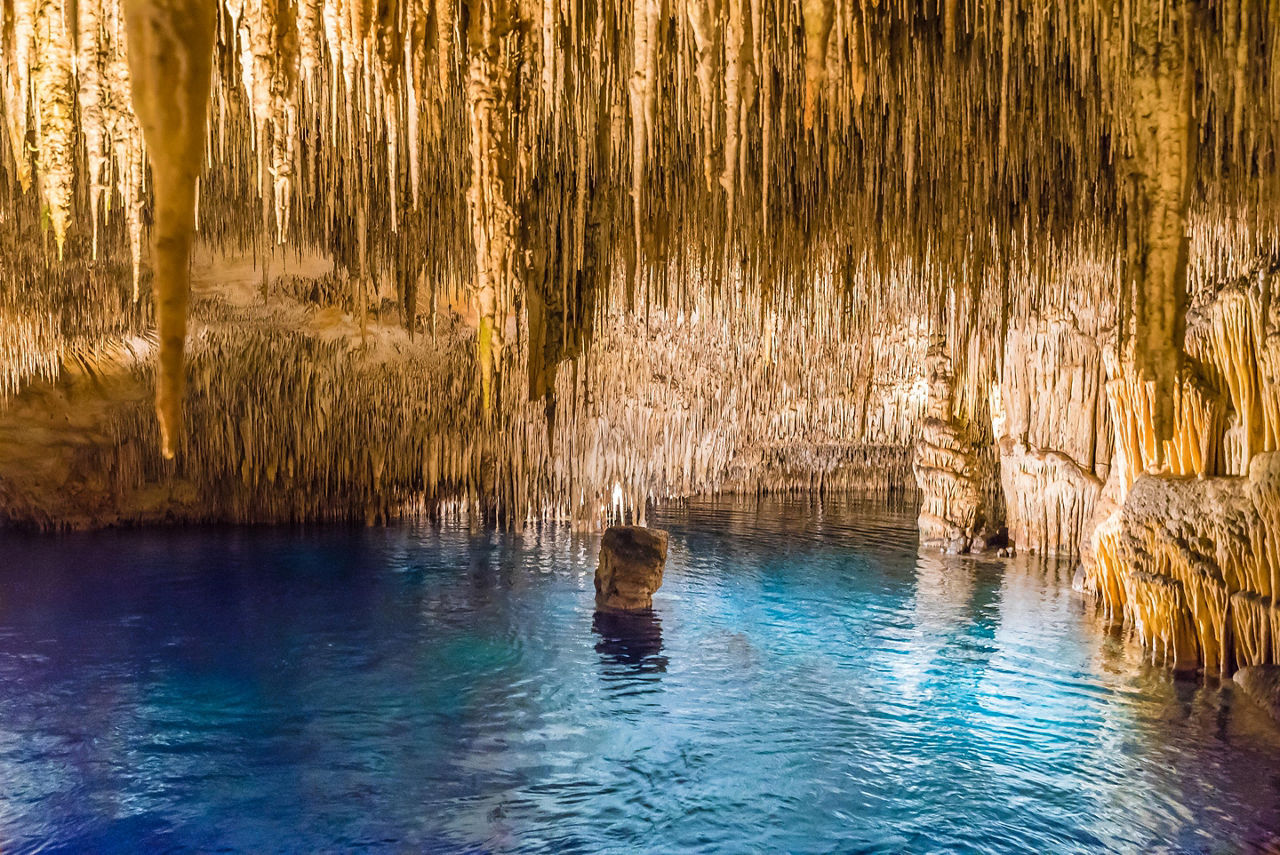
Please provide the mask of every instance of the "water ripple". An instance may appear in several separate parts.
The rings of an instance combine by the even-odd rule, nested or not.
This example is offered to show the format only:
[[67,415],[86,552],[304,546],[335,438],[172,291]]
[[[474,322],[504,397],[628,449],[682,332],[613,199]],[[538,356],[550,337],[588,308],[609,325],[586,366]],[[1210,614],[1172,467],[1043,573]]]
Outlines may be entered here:
[[1280,737],[1264,715],[1226,686],[1177,683],[1145,665],[1136,647],[1101,624],[1069,589],[1070,567],[1025,558],[1010,562],[919,555],[909,511],[848,502],[752,501],[684,502],[658,508],[655,521],[673,533],[666,579],[651,615],[594,615],[591,578],[599,539],[549,527],[514,536],[444,527],[183,530],[5,539],[0,580],[0,836],[6,852],[271,851],[580,852],[909,852],[1042,853],[1265,851],[1280,823]]

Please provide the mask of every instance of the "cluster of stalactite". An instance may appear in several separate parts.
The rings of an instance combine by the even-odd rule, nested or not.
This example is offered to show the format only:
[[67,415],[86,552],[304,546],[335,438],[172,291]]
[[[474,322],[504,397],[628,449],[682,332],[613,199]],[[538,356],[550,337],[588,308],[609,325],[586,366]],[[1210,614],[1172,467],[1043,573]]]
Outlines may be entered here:
[[[4,274],[0,274],[0,406],[33,380],[55,381],[65,363],[92,360],[94,352],[147,329],[152,319],[150,302],[131,299],[132,284],[127,261],[91,260],[92,248],[88,238],[70,237],[63,262],[48,264],[35,216],[0,216],[0,258],[4,258]],[[14,198],[9,193],[17,188],[0,186],[0,206]],[[122,235],[118,230],[108,235],[119,245]]]
[[[1159,405],[1155,383],[1124,364],[1116,365],[1106,388],[1116,435],[1114,463],[1086,550],[1084,588],[1097,594],[1107,613],[1133,623],[1143,641],[1164,661],[1179,669],[1205,668],[1226,673],[1247,665],[1280,663],[1280,611],[1276,601],[1280,571],[1280,453],[1280,376],[1276,373],[1280,315],[1271,307],[1270,292],[1278,282],[1276,257],[1241,252],[1207,277],[1192,276],[1183,363],[1172,400],[1173,428],[1167,439],[1156,428]],[[1219,236],[1218,245],[1240,244],[1229,236]],[[1192,228],[1193,244],[1205,238]]]
[[[1179,272],[1177,210],[1190,190],[1270,220],[1280,200],[1276,137],[1280,116],[1280,2],[1147,0],[926,0],[916,3],[611,0],[415,0],[377,5],[351,0],[225,0],[183,18],[167,0],[5,0],[0,18],[0,80],[6,136],[0,178],[38,197],[54,255],[77,232],[92,234],[123,218],[136,270],[147,222],[166,251],[156,253],[162,421],[177,430],[184,281],[176,272],[189,219],[217,240],[245,245],[287,241],[325,248],[361,276],[388,275],[412,311],[422,283],[461,286],[477,307],[475,379],[483,401],[498,400],[503,366],[523,359],[533,393],[552,393],[559,364],[582,353],[602,292],[651,293],[678,311],[693,288],[710,289],[728,306],[736,268],[774,288],[802,289],[831,272],[850,290],[889,282],[889,299],[907,305],[972,306],[973,317],[944,320],[982,330],[1002,329],[1009,300],[976,299],[989,272],[1006,273],[1014,264],[1053,268],[1062,244],[1101,231],[1128,262],[1120,284],[1134,315],[1119,325],[1137,363],[1171,398],[1179,306],[1141,296],[1167,292]],[[957,351],[992,343],[952,342],[958,375],[970,376]],[[900,280],[891,273],[905,262],[927,274]],[[506,340],[526,325],[535,348]],[[161,127],[166,103],[185,123]],[[209,87],[200,78],[204,54],[213,54]],[[204,151],[199,191],[188,173]],[[209,101],[207,132],[193,112]],[[1173,414],[1162,404],[1157,420],[1166,428]]]
[[[403,327],[391,286],[357,299],[342,272],[314,276],[284,275],[268,278],[263,292],[246,297],[201,279],[192,320],[186,432],[172,462],[155,454],[157,426],[144,399],[154,378],[131,351],[106,353],[63,374],[126,375],[120,400],[106,401],[98,441],[52,436],[48,466],[25,472],[27,453],[0,465],[0,503],[11,523],[50,527],[164,520],[376,519],[462,508],[474,518],[518,526],[546,518],[588,527],[619,518],[644,520],[649,500],[719,491],[759,493],[805,490],[899,492],[908,478],[908,454],[924,402],[921,366],[927,336],[920,321],[885,328],[869,349],[836,332],[847,309],[834,289],[811,291],[829,330],[775,315],[723,317],[698,304],[687,314],[668,314],[657,306],[633,315],[617,304],[604,314],[591,347],[556,383],[557,429],[548,432],[544,401],[509,383],[496,403],[510,416],[495,426],[471,384],[476,313],[447,295],[418,318],[413,339]],[[0,453],[10,454],[9,442],[44,442],[56,413],[43,413],[34,386],[8,414],[0,412]]]
[[[892,483],[912,468],[925,493],[925,523],[962,539],[1006,515],[1014,540],[1028,549],[1085,551],[1087,587],[1179,666],[1199,660],[1224,668],[1265,657],[1274,597],[1269,455],[1280,451],[1280,354],[1271,297],[1280,247],[1280,0],[923,0],[916,2],[665,0],[224,0],[0,0],[0,251],[16,263],[0,266],[0,405],[70,373],[95,376],[154,353],[157,421],[132,397],[111,412],[111,442],[78,447],[76,467],[109,473],[114,489],[193,518],[272,519],[386,514],[453,501],[518,523],[542,514],[588,524],[619,513],[643,519],[645,499],[725,488],[785,489]],[[264,264],[260,306],[212,300],[198,314],[185,366],[190,248],[196,231],[215,255],[248,252]],[[338,265],[332,277],[272,284],[268,262],[277,244],[322,252]],[[57,524],[9,477],[0,481],[8,512]]]
[[991,384],[991,410],[1009,537],[1023,551],[1074,552],[1087,532],[1097,497],[1111,465],[1111,426],[1106,407],[1104,355],[1114,351],[1116,307],[1115,294],[1116,270],[1100,262],[1105,255],[1078,250],[1063,253],[1063,262],[1049,288],[1029,288],[1011,304],[999,378]]

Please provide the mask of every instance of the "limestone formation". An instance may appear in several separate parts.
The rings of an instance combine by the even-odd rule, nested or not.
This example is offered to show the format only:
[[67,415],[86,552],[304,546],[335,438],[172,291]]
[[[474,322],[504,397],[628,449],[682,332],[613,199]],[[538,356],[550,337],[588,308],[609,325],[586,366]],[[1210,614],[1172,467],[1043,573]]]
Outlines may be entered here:
[[927,358],[929,404],[916,445],[913,469],[921,495],[921,508],[919,520],[921,546],[945,549],[950,552],[968,552],[989,522],[990,511],[987,491],[991,481],[988,463],[967,424],[953,416],[953,393],[954,377],[944,343],[938,342],[931,346]]
[[1233,680],[1244,690],[1244,692],[1280,722],[1280,665],[1254,665],[1242,668],[1234,674]]
[[1081,554],[1082,586],[1172,665],[1222,670],[1274,660],[1277,533],[1269,456],[1280,452],[1280,330],[1274,297],[1280,258],[1280,7],[1278,2],[953,0],[889,3],[837,0],[413,0],[389,5],[316,0],[0,0],[0,514],[10,523],[52,528],[164,520],[382,519],[412,513],[453,513],[514,527],[551,519],[586,527],[645,518],[649,502],[699,492],[921,488],[924,540],[969,549],[1006,523],[1015,549]]
[[[203,159],[215,18],[215,10],[206,2],[188,3],[181,0],[125,0],[133,103],[148,147],[154,191],[154,247],[156,326],[159,343],[159,374],[156,385],[156,409],[160,426],[162,455],[172,459],[182,427],[183,366],[187,321],[190,264],[196,217],[197,182]],[[64,233],[54,224],[60,248]]]
[[606,530],[602,538],[598,565],[595,576],[595,601],[597,609],[607,611],[639,611],[651,608],[653,594],[661,587],[668,548],[668,535],[666,531],[635,526],[612,526]]

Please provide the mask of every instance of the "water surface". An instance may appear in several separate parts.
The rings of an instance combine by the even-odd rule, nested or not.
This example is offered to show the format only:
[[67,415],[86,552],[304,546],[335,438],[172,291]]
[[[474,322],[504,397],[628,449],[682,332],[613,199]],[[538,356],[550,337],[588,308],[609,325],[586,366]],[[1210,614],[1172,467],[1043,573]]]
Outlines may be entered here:
[[856,503],[796,501],[701,502],[658,508],[654,521],[673,533],[665,583],[648,618],[596,618],[590,605],[597,538],[551,529],[519,535],[469,534],[464,527],[156,530],[42,537],[0,535],[0,852],[244,851],[603,852],[1239,852],[1269,847],[1280,824],[1280,738],[1267,717],[1228,685],[1173,682],[1122,635],[1107,631],[1069,585],[1069,565],[917,556],[912,516]]

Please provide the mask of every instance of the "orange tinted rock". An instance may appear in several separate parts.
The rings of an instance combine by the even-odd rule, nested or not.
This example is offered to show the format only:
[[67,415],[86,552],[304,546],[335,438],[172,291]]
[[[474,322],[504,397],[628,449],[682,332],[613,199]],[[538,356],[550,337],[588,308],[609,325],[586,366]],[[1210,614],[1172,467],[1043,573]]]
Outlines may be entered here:
[[666,531],[638,526],[612,526],[604,533],[595,580],[597,609],[615,611],[637,611],[651,608],[653,595],[662,583],[668,544],[668,535]]

